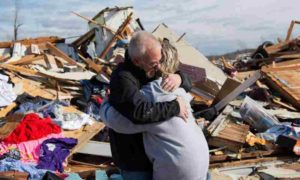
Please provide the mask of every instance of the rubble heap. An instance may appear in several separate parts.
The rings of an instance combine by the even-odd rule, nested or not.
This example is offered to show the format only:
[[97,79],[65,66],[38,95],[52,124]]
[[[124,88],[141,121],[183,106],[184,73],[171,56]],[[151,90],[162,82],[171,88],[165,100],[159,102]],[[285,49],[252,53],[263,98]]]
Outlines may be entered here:
[[[140,20],[136,18],[132,7],[117,7],[104,9],[91,19],[74,12],[72,13],[88,22],[89,31],[70,43],[66,43],[65,38],[53,37],[42,37],[20,40],[13,42],[0,42],[0,125],[0,155],[11,160],[5,162],[8,169],[0,169],[0,177],[13,176],[17,178],[41,178],[47,172],[36,169],[40,167],[53,171],[58,171],[62,174],[69,172],[77,172],[83,178],[90,176],[104,176],[116,173],[112,162],[107,131],[98,112],[103,98],[107,97],[109,90],[109,81],[112,71],[116,65],[124,60],[126,48],[133,32],[145,29]],[[161,24],[151,33],[159,39],[170,41],[178,50],[180,61],[180,70],[189,75],[193,83],[192,94],[194,98],[192,105],[197,122],[206,134],[207,141],[210,147],[210,168],[214,177],[228,178],[224,168],[248,165],[256,169],[252,172],[252,176],[274,175],[271,171],[265,170],[270,166],[264,165],[262,169],[257,169],[257,163],[261,163],[284,159],[289,161],[300,155],[300,120],[300,96],[298,75],[300,71],[299,46],[299,37],[291,40],[291,34],[293,27],[299,21],[292,21],[286,39],[275,44],[267,42],[261,45],[249,58],[238,60],[233,63],[222,57],[220,65],[216,66],[183,39],[184,34],[179,36],[169,29],[166,24]],[[36,150],[57,142],[57,146],[67,146],[69,150],[62,159],[55,161],[54,166],[47,166],[47,161]],[[26,170],[19,172],[8,165],[21,162],[38,163],[38,166],[25,166],[34,169],[35,174]],[[29,152],[23,153],[20,144],[33,143],[38,144]],[[281,162],[275,167],[280,177],[287,177],[279,173],[282,168],[293,169],[300,169],[296,167],[289,168],[287,164]],[[47,134],[38,134],[34,127],[48,129]],[[299,173],[291,170],[293,175],[300,177]],[[240,176],[249,176],[249,172]],[[24,135],[25,139],[20,139]]]

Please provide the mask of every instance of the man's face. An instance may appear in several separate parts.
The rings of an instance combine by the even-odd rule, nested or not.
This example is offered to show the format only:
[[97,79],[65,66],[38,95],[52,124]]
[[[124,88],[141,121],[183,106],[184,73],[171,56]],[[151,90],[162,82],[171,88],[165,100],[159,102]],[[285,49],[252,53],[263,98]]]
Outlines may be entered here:
[[149,50],[147,56],[141,62],[141,66],[140,66],[145,72],[147,77],[149,78],[153,78],[155,76],[156,72],[160,67],[161,53],[161,48],[157,48],[155,49]]

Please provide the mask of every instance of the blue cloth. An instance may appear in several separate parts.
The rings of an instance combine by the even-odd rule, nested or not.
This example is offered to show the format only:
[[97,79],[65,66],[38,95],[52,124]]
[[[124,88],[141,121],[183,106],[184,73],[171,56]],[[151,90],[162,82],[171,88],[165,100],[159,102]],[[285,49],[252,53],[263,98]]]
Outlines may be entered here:
[[41,169],[47,169],[55,171],[58,170],[59,172],[63,172],[64,171],[62,163],[69,154],[71,149],[77,144],[77,139],[71,138],[52,138],[47,140],[46,140],[42,143],[40,153],[39,162],[37,167]]
[[264,132],[262,133],[257,133],[256,135],[264,139],[269,141],[273,141],[275,142],[280,135],[282,135],[291,136],[296,138],[300,138],[299,129],[299,127],[295,127],[291,126],[291,123],[287,122],[283,123],[279,124],[281,125],[276,125],[270,128]]
[[89,101],[92,94],[93,95],[100,95],[102,98],[105,97],[106,93],[106,90],[108,86],[109,85],[97,80],[95,76],[90,79],[92,80],[81,80],[80,83],[83,89],[83,96],[85,100],[85,101]]
[[85,110],[85,113],[88,114],[96,120],[99,121],[101,121],[100,110],[101,105],[98,104],[94,102],[90,101],[87,106]]
[[123,180],[152,180],[152,172],[144,171],[129,171],[121,170],[121,173]]
[[0,171],[8,171],[15,170],[17,171],[29,173],[29,179],[35,180],[40,179],[42,179],[45,174],[48,170],[38,169],[33,165],[35,164],[23,163],[21,161],[10,158],[6,158],[0,161]]
[[64,180],[82,180],[82,178],[76,173],[72,173],[70,174],[69,174],[67,178]]
[[97,169],[96,174],[95,180],[108,180],[108,177],[105,171],[103,170],[98,170]]
[[34,103],[32,102],[28,102],[22,103],[19,107],[19,109],[14,113],[18,113],[22,114],[32,111],[36,112],[39,108],[48,104],[49,105],[45,107],[38,112],[41,116],[45,118],[47,117],[56,118],[57,115],[56,114],[62,106],[69,106],[70,104],[69,102],[65,101],[56,101],[52,103],[49,101],[45,100],[42,100]]

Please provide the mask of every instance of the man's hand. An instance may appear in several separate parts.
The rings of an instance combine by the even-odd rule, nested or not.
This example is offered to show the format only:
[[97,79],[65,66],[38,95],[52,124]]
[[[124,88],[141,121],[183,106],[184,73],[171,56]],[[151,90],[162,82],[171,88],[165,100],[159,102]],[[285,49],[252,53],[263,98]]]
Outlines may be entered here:
[[181,77],[179,76],[181,75],[175,74],[169,74],[165,76],[164,75],[163,80],[161,85],[163,89],[170,92],[170,91],[174,91],[176,89],[181,85],[182,81]]
[[185,102],[182,98],[183,97],[178,96],[176,99],[178,103],[180,108],[180,112],[178,116],[182,118],[183,118],[183,119],[186,123],[188,118],[188,113]]

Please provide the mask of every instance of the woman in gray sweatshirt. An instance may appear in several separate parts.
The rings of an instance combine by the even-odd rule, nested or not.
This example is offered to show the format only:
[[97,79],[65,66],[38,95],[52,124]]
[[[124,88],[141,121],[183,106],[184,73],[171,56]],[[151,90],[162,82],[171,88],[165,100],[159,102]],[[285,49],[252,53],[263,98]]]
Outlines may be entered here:
[[[109,104],[107,100],[102,103],[100,115],[102,120],[108,127],[113,129],[119,133],[128,134],[143,133],[143,140],[146,153],[153,165],[153,179],[156,180],[176,179],[183,180],[205,180],[208,171],[209,161],[209,152],[207,142],[200,127],[197,125],[192,113],[192,109],[190,103],[193,97],[182,88],[178,88],[172,92],[166,92],[161,88],[162,76],[144,86],[141,90],[149,101],[156,102],[161,102],[174,100],[177,96],[181,96],[186,102],[186,106],[189,112],[189,116],[186,122],[181,117],[173,117],[165,121],[157,123],[142,125],[138,125],[133,123],[122,115],[111,106]],[[172,45],[165,41],[162,45],[162,56],[163,60],[161,66],[162,74],[173,73],[177,71],[179,63],[177,51]]]

